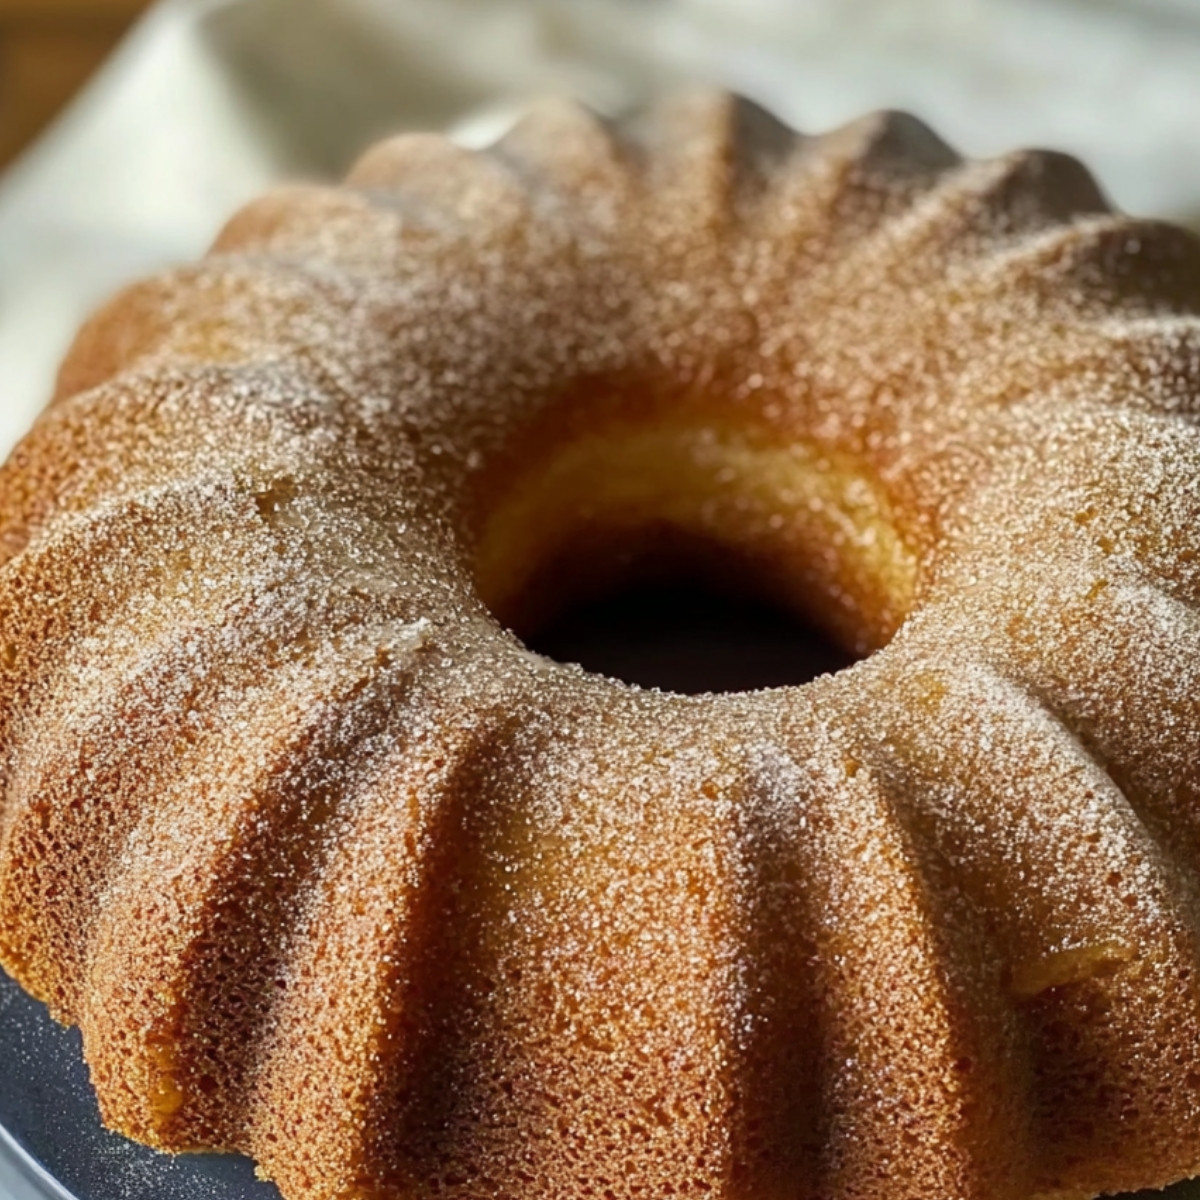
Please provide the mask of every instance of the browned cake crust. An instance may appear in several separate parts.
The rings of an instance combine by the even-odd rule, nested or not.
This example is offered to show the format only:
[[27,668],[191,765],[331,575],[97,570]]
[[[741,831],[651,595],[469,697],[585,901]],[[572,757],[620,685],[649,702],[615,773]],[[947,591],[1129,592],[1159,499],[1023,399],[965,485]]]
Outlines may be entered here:
[[[1161,1185],[1200,1169],[1200,246],[1175,227],[1113,215],[1081,166],[1048,152],[968,164],[915,119],[885,114],[809,139],[738,99],[704,94],[611,127],[571,105],[544,105],[487,152],[408,135],[371,150],[341,188],[282,188],[234,216],[206,260],[128,289],[85,327],[63,368],[57,397],[0,475],[0,764],[0,962],[62,1020],[79,1024],[106,1122],[155,1147],[246,1151],[292,1200],[663,1200],[1020,1200]],[[577,587],[608,580],[664,535],[706,552],[809,614],[868,658],[801,688],[699,698],[638,690],[534,655],[516,638]]]

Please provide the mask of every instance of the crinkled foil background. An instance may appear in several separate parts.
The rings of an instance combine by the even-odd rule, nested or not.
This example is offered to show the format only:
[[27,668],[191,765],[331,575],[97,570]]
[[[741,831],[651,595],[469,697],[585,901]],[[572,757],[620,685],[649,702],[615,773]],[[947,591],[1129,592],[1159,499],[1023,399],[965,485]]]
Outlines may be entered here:
[[[372,138],[404,127],[451,127],[465,140],[486,140],[533,95],[571,93],[603,111],[615,111],[683,81],[710,80],[744,91],[803,128],[823,129],[876,106],[909,107],[970,154],[989,155],[1024,143],[1057,146],[1084,157],[1121,207],[1200,224],[1200,0],[162,0],[57,126],[0,180],[0,456],[4,456],[41,408],[70,335],[88,311],[123,281],[198,254],[236,206],[280,177],[335,177]],[[8,1165],[0,1143],[0,1199],[64,1195],[50,1182]]]

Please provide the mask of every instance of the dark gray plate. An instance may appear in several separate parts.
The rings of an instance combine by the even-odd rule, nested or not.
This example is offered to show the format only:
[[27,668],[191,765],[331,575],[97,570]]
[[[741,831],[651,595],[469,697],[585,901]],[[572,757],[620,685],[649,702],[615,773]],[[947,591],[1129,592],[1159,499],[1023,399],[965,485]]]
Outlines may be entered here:
[[0,971],[0,1197],[27,1200],[280,1200],[275,1187],[256,1181],[250,1161],[232,1156],[164,1156],[105,1130],[100,1123],[94,1096],[82,1058],[78,1031],[64,1029],[50,1019],[44,1007],[28,997]]
[[[103,1130],[82,1056],[78,1031],[58,1027],[43,1009],[0,971],[0,1200],[280,1200],[276,1188],[256,1180],[249,1160],[230,1156],[164,1156]],[[535,645],[546,654],[637,682],[683,691],[736,690],[798,682],[842,665],[845,658],[813,636],[804,636],[790,620],[756,606],[701,598],[681,589],[652,589],[593,609],[583,608],[544,632]],[[1160,1200],[1200,1200],[1199,1181],[1154,1194]]]

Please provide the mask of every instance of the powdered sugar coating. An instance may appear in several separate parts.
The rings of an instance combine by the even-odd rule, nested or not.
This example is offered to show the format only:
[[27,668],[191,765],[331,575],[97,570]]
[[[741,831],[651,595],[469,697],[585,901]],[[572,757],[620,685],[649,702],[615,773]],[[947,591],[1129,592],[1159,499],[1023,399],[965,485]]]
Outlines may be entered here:
[[[1200,774],[1200,247],[1181,230],[1112,214],[1082,167],[1052,153],[967,164],[912,117],[875,116],[821,138],[801,138],[743,101],[703,94],[669,103],[614,129],[570,105],[547,104],[486,153],[409,135],[371,150],[342,188],[284,188],[235,216],[205,261],[128,290],[80,333],[53,405],[3,469],[0,960],[62,1018],[80,1023],[106,1121],[154,1145],[246,1150],[295,1197],[1031,1197],[1161,1185],[1200,1167],[1200,982],[1196,981]],[[577,581],[609,576],[662,525],[690,547],[715,547],[871,657],[802,688],[692,699],[631,688],[533,655],[496,620],[527,625]]]

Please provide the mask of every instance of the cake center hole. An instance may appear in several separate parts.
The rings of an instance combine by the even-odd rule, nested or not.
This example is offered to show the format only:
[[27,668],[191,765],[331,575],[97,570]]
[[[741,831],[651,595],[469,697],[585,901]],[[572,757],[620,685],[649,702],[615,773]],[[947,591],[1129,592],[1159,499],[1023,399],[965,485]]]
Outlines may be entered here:
[[861,656],[886,644],[908,614],[916,586],[918,559],[894,522],[885,489],[858,461],[798,437],[774,437],[724,427],[720,422],[650,421],[612,420],[597,432],[563,435],[526,461],[498,459],[493,474],[481,474],[475,485],[474,583],[480,599],[501,623],[545,654],[617,678],[683,692],[734,691],[801,682],[851,662],[838,644]]
[[856,659],[819,630],[793,614],[759,599],[723,595],[701,585],[641,584],[565,609],[528,640],[532,649],[562,663],[578,663],[588,670],[631,683],[680,693],[737,692],[799,684],[850,665]]

